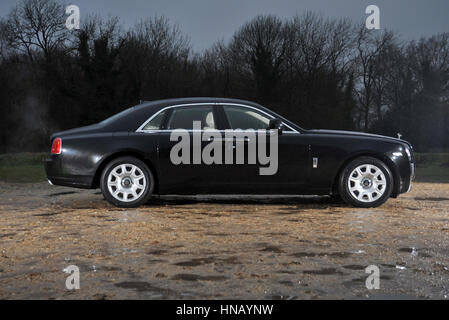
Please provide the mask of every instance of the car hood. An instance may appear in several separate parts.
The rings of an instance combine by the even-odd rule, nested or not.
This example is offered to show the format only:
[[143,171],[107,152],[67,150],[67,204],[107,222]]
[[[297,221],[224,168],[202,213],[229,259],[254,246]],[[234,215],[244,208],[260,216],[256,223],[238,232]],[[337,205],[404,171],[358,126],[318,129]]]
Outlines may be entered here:
[[343,135],[357,137],[364,137],[382,139],[386,140],[399,142],[411,146],[410,143],[404,140],[392,137],[380,135],[361,132],[349,131],[333,130],[311,129],[312,130],[307,130],[307,133],[313,134],[338,135]]

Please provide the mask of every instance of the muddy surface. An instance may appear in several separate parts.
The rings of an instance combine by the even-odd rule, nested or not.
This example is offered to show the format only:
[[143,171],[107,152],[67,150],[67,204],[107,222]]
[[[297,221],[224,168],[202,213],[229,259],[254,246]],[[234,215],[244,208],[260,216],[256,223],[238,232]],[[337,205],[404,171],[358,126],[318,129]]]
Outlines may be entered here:
[[[46,183],[30,184],[0,184],[0,299],[169,299],[173,298],[190,299],[383,299],[449,299],[449,184],[415,184],[413,191],[376,209],[358,209],[332,202],[326,197],[241,198],[217,197],[213,198],[177,197],[155,198],[144,207],[128,210],[115,208],[108,204],[97,190],[82,190],[50,186]],[[80,268],[80,290],[70,291],[65,288],[66,274],[62,269],[74,264]],[[380,290],[367,290],[365,267],[376,264],[380,270]]]

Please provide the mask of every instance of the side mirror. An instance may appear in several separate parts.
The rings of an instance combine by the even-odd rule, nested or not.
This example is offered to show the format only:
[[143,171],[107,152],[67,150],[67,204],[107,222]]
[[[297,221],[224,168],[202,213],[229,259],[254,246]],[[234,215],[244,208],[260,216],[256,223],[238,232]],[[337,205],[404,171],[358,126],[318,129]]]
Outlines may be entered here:
[[281,120],[277,118],[273,118],[275,119],[271,119],[269,123],[269,129],[272,130],[278,130],[278,134],[281,135],[283,131],[284,127],[284,126]]

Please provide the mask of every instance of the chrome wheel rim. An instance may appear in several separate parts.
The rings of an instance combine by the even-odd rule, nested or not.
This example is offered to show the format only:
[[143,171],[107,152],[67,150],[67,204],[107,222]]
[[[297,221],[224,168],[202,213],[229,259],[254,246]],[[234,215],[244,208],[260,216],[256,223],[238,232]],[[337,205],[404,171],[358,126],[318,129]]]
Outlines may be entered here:
[[144,193],[145,188],[147,183],[145,176],[142,170],[136,166],[132,164],[120,164],[112,169],[108,176],[107,183],[108,189],[111,195],[116,199],[123,202],[129,202],[134,201],[140,198]]
[[348,188],[352,197],[359,201],[366,203],[374,202],[380,198],[385,192],[387,185],[385,174],[377,166],[370,164],[364,164],[357,167],[353,170],[349,176],[348,183]]

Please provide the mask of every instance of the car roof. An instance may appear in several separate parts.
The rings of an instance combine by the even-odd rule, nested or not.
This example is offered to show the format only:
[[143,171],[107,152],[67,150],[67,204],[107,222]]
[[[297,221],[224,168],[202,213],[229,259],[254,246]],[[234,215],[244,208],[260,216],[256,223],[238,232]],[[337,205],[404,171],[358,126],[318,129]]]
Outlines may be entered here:
[[252,105],[257,106],[261,106],[256,103],[251,101],[238,99],[228,98],[223,98],[201,97],[190,97],[188,98],[179,98],[165,99],[150,101],[144,101],[138,106],[143,108],[153,106],[167,106],[179,104],[200,103],[235,103]]
[[291,126],[298,130],[302,130],[300,127],[269,109],[262,106],[254,102],[246,100],[229,98],[196,97],[191,97],[187,98],[178,98],[149,101],[145,101],[140,104],[130,108],[132,111],[116,119],[108,126],[118,131],[123,129],[136,130],[142,123],[142,119],[147,119],[153,114],[166,107],[182,104],[209,103],[226,103],[241,104],[256,107],[272,115],[280,118]]

